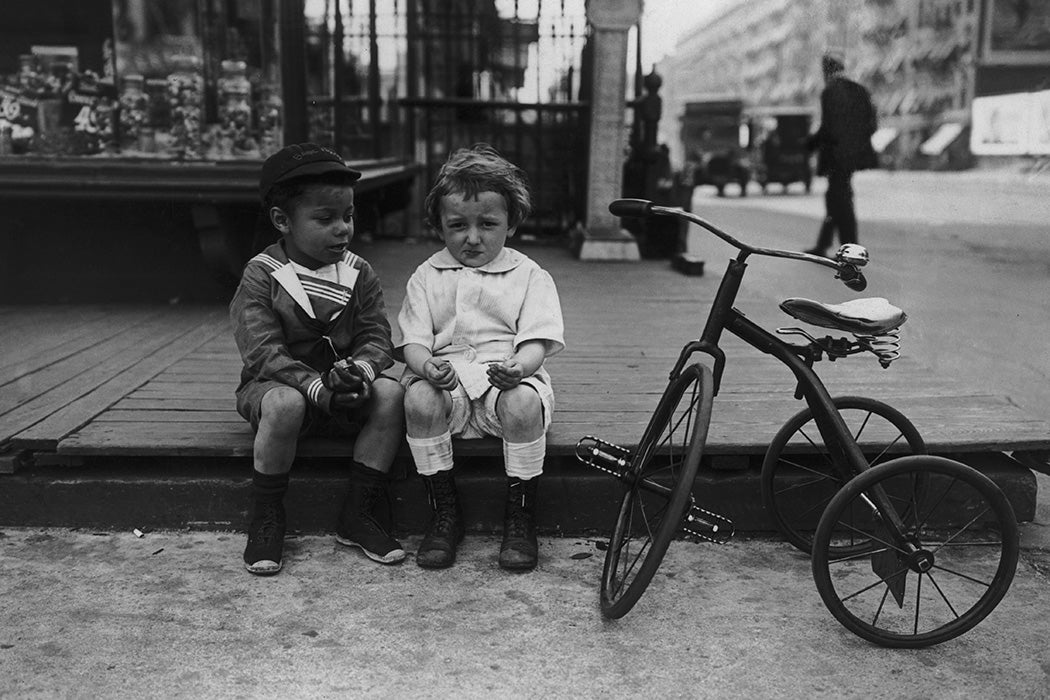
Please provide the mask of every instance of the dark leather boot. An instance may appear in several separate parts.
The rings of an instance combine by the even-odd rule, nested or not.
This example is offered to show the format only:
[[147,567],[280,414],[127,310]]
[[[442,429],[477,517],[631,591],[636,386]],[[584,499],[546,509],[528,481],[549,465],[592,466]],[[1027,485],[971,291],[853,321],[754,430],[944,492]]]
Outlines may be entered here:
[[252,574],[266,576],[278,573],[283,565],[283,548],[286,529],[286,516],[283,501],[289,482],[289,474],[264,474],[253,470],[252,484],[253,500],[253,514],[248,529],[248,538],[243,556],[245,568]]
[[504,531],[499,558],[499,565],[505,569],[515,571],[531,570],[536,566],[538,558],[538,547],[535,528],[534,511],[538,477],[527,480],[509,477],[507,485],[504,520]]
[[455,560],[457,547],[464,537],[464,529],[455,481],[451,471],[443,471],[431,476],[424,476],[423,480],[433,512],[431,521],[417,552],[416,558],[418,565],[424,568],[446,568],[452,565]]
[[350,484],[338,522],[336,540],[342,545],[358,547],[372,560],[386,564],[395,564],[404,560],[406,554],[401,545],[387,530],[375,516],[376,507],[386,500],[388,475],[355,462],[351,468]]

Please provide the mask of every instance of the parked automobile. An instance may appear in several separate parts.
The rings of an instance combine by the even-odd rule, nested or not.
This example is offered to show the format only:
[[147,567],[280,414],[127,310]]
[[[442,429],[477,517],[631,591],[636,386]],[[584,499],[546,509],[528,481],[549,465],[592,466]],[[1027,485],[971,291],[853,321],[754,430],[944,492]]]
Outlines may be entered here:
[[743,100],[730,97],[698,97],[687,101],[680,117],[681,127],[680,134],[686,159],[685,176],[691,179],[692,186],[711,185],[715,187],[719,196],[724,196],[726,186],[731,183],[738,185],[741,196],[746,196],[746,188],[751,179],[751,171],[747,146],[747,128],[742,120],[743,110]]
[[764,194],[769,183],[778,183],[785,192],[790,183],[800,182],[804,185],[806,193],[810,193],[813,176],[810,154],[806,146],[812,120],[812,111],[805,108],[778,107],[748,109],[747,117],[751,131],[752,157],[752,178],[760,185]]

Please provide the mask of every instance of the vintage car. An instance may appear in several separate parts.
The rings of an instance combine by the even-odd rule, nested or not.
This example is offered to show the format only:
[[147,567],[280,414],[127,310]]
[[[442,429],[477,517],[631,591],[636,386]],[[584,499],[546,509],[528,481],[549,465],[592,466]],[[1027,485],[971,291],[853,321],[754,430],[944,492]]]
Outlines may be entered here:
[[741,196],[746,196],[751,173],[747,148],[747,128],[742,120],[743,110],[743,100],[729,97],[695,97],[687,100],[680,118],[681,126],[680,134],[686,161],[685,176],[693,186],[708,185],[715,186],[718,196],[724,196],[727,184],[733,183],[737,184]]
[[796,182],[802,183],[806,192],[810,192],[813,176],[812,159],[807,145],[812,119],[812,110],[800,107],[770,107],[749,109],[746,118],[750,126],[752,155],[751,159],[753,179],[760,185],[764,194],[769,183],[778,183],[785,192],[789,185]]

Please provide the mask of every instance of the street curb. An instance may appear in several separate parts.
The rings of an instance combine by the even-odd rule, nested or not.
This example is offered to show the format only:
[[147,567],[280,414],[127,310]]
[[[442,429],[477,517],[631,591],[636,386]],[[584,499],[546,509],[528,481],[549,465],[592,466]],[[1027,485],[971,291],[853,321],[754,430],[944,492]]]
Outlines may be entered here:
[[[0,526],[49,527],[81,527],[122,530],[137,528],[168,529],[242,530],[247,522],[250,499],[250,463],[244,460],[197,460],[191,465],[155,460],[109,460],[103,465],[33,467],[0,478]],[[570,459],[550,458],[540,488],[537,524],[542,533],[565,536],[606,533],[612,524],[622,492],[616,479],[583,466]],[[286,499],[290,528],[305,533],[332,532],[347,484],[346,466],[329,461],[296,464]],[[699,505],[731,519],[740,533],[769,533],[775,529],[763,509],[758,468],[753,463],[749,469],[723,471],[702,467],[694,489]],[[505,478],[500,460],[474,458],[463,460],[456,472],[468,530],[480,534],[501,532]],[[1005,491],[1019,521],[1031,521],[1035,515],[1037,488],[1033,473],[1002,453],[950,456],[985,473]],[[399,535],[422,534],[430,516],[422,482],[408,464],[398,463],[410,476],[393,481],[391,492],[394,518]]]

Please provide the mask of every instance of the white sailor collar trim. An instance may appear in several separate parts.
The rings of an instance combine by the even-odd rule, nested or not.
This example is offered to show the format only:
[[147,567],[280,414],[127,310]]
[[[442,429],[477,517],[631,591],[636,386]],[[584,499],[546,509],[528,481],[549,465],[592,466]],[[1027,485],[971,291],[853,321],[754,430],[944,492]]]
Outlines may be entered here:
[[[469,268],[480,272],[493,273],[503,273],[514,269],[521,265],[526,259],[525,255],[516,250],[504,247],[494,259],[482,266],[475,268]],[[427,262],[436,269],[459,269],[468,267],[454,258],[447,248],[443,248],[429,258]]]
[[[283,248],[279,246],[273,253],[281,253],[276,256],[265,251],[256,255],[253,259],[269,268],[272,276],[285,290],[311,319],[317,319],[307,294],[295,270]],[[360,271],[357,265],[359,257],[349,251],[345,251],[342,260],[336,264],[339,271],[339,284],[350,290],[354,289]]]

